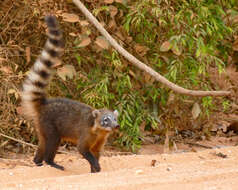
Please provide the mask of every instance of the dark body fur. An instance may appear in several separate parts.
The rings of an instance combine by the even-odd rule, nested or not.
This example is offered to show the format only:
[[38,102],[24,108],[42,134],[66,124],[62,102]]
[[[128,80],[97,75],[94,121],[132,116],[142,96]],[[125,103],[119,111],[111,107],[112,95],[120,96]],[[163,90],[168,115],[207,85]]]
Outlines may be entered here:
[[115,128],[119,127],[117,120],[118,112],[105,109],[95,109],[85,104],[65,98],[46,98],[45,89],[48,84],[51,73],[52,66],[56,63],[63,49],[62,35],[57,23],[56,18],[52,16],[46,17],[46,22],[49,30],[48,39],[44,48],[41,54],[30,71],[27,78],[23,84],[22,99],[22,105],[28,118],[33,119],[39,140],[38,148],[33,161],[38,165],[42,165],[43,160],[53,167],[63,170],[63,167],[54,162],[54,158],[61,140],[65,140],[77,144],[79,151],[90,164],[91,168],[91,172],[100,172],[99,157],[104,145],[110,132]]

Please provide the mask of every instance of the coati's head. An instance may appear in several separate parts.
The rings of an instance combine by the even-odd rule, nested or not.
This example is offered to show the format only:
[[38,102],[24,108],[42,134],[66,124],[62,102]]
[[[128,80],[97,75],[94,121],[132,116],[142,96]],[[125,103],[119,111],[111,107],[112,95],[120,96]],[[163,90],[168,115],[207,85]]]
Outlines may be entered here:
[[103,130],[107,131],[111,131],[120,127],[117,120],[119,114],[117,110],[113,111],[112,111],[105,109],[98,109],[94,110],[93,110],[92,114],[95,119],[95,125],[98,129],[98,127]]

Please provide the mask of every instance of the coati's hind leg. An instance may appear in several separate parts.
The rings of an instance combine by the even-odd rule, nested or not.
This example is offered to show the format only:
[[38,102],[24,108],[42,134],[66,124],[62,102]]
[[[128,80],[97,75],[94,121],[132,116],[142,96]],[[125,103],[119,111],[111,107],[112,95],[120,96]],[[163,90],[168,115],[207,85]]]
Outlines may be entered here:
[[33,160],[36,165],[38,166],[42,166],[43,164],[42,162],[44,158],[45,150],[45,140],[41,134],[39,134],[38,137],[39,141],[37,151],[35,155]]
[[59,165],[54,162],[54,160],[58,147],[60,143],[60,137],[55,130],[54,132],[47,136],[45,144],[45,150],[44,159],[46,163],[52,167],[62,170],[64,170],[64,167]]

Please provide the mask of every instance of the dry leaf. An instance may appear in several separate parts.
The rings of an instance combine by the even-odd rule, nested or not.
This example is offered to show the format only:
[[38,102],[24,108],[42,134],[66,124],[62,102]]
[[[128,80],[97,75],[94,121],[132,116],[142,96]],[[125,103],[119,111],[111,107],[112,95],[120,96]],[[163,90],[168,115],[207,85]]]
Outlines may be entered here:
[[23,115],[24,114],[24,110],[22,106],[18,106],[16,109],[16,111],[19,115]]
[[78,15],[74,14],[67,13],[63,13],[62,15],[63,19],[63,21],[68,22],[74,23],[75,22],[79,22],[80,21]]
[[171,49],[174,54],[178,56],[181,55],[182,51],[180,50],[179,49],[177,45],[174,45]]
[[115,0],[115,2],[123,4],[127,3],[124,1],[126,0]]
[[61,16],[63,12],[63,10],[57,10],[55,14],[59,16]]
[[160,50],[162,52],[166,52],[170,50],[171,46],[171,45],[169,41],[166,41],[161,45]]
[[79,47],[84,47],[88,46],[91,42],[91,39],[88,37],[84,37],[86,38],[83,38],[80,44],[76,46]]
[[[113,34],[115,35],[121,40],[123,41],[128,39],[125,39],[125,36],[121,33],[122,32],[118,30]],[[128,40],[127,42],[129,42]]]
[[237,15],[235,16],[234,16],[232,20],[233,20],[234,23],[238,23],[238,15]]
[[11,74],[12,72],[12,71],[11,67],[7,66],[2,66],[0,69],[0,71],[5,72],[7,74]]
[[68,34],[71,36],[76,37],[78,35],[72,32]]
[[111,19],[108,24],[108,28],[111,32],[112,31],[117,28],[117,27],[116,23],[114,19]]
[[0,63],[5,62],[3,61],[7,61],[7,59],[3,58],[0,57]]
[[234,51],[238,51],[238,39],[233,43],[232,48]]
[[118,10],[115,6],[111,6],[109,7],[110,11],[110,15],[112,18],[115,17],[118,12]]
[[145,130],[146,122],[144,121],[143,120],[139,127],[140,131],[140,132],[144,132]]
[[175,99],[175,97],[174,93],[170,93],[169,96],[167,103],[167,105],[169,105],[173,103]]
[[104,3],[109,4],[111,4],[115,1],[113,0],[104,0]]
[[108,49],[109,47],[109,43],[106,39],[106,38],[102,36],[98,36],[96,39],[95,43],[100,47],[104,49]]
[[143,72],[144,80],[147,84],[152,84],[155,80],[155,78],[151,76],[151,75],[146,72]]
[[27,63],[30,63],[31,59],[31,55],[30,57],[31,54],[30,47],[26,47],[25,51],[26,53],[26,57]]
[[134,48],[135,48],[135,50],[140,56],[144,56],[147,52],[149,49],[148,47],[142,45],[136,44]]
[[131,70],[129,70],[129,74],[133,77],[136,78],[136,74]]
[[196,119],[198,117],[201,112],[201,110],[199,105],[196,101],[196,103],[194,103],[192,110],[192,115],[193,119]]
[[69,65],[64,65],[64,66],[58,69],[57,68],[57,73],[60,78],[65,81],[67,76],[69,78],[71,79],[76,75],[76,71],[74,67],[75,66]]
[[164,146],[163,149],[163,153],[169,153],[170,149],[169,151],[169,133],[167,129],[165,136]]
[[9,89],[8,92],[8,94],[12,94],[16,93],[16,90],[14,89]]
[[8,90],[8,94],[13,94],[17,100],[19,97],[19,96],[18,92],[14,89],[13,88]]
[[80,23],[81,26],[85,26],[89,25],[89,22],[86,20],[81,20]]
[[151,162],[151,166],[154,167],[155,167],[156,163],[156,160],[152,160]]

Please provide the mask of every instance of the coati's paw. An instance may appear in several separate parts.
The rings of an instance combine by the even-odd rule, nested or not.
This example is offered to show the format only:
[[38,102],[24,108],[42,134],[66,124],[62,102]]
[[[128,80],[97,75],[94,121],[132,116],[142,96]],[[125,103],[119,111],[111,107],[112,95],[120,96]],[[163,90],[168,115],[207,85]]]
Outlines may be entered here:
[[38,163],[35,162],[35,165],[38,166],[43,166],[43,163],[42,162]]
[[38,157],[34,157],[33,163],[34,162],[36,166],[42,166],[43,165],[42,160],[43,159],[38,159]]
[[46,163],[52,167],[57,168],[55,169],[59,169],[63,171],[64,169],[64,167],[53,162],[47,163],[46,161]]
[[101,169],[99,165],[97,165],[93,167],[91,165],[91,173],[96,173],[101,171]]

